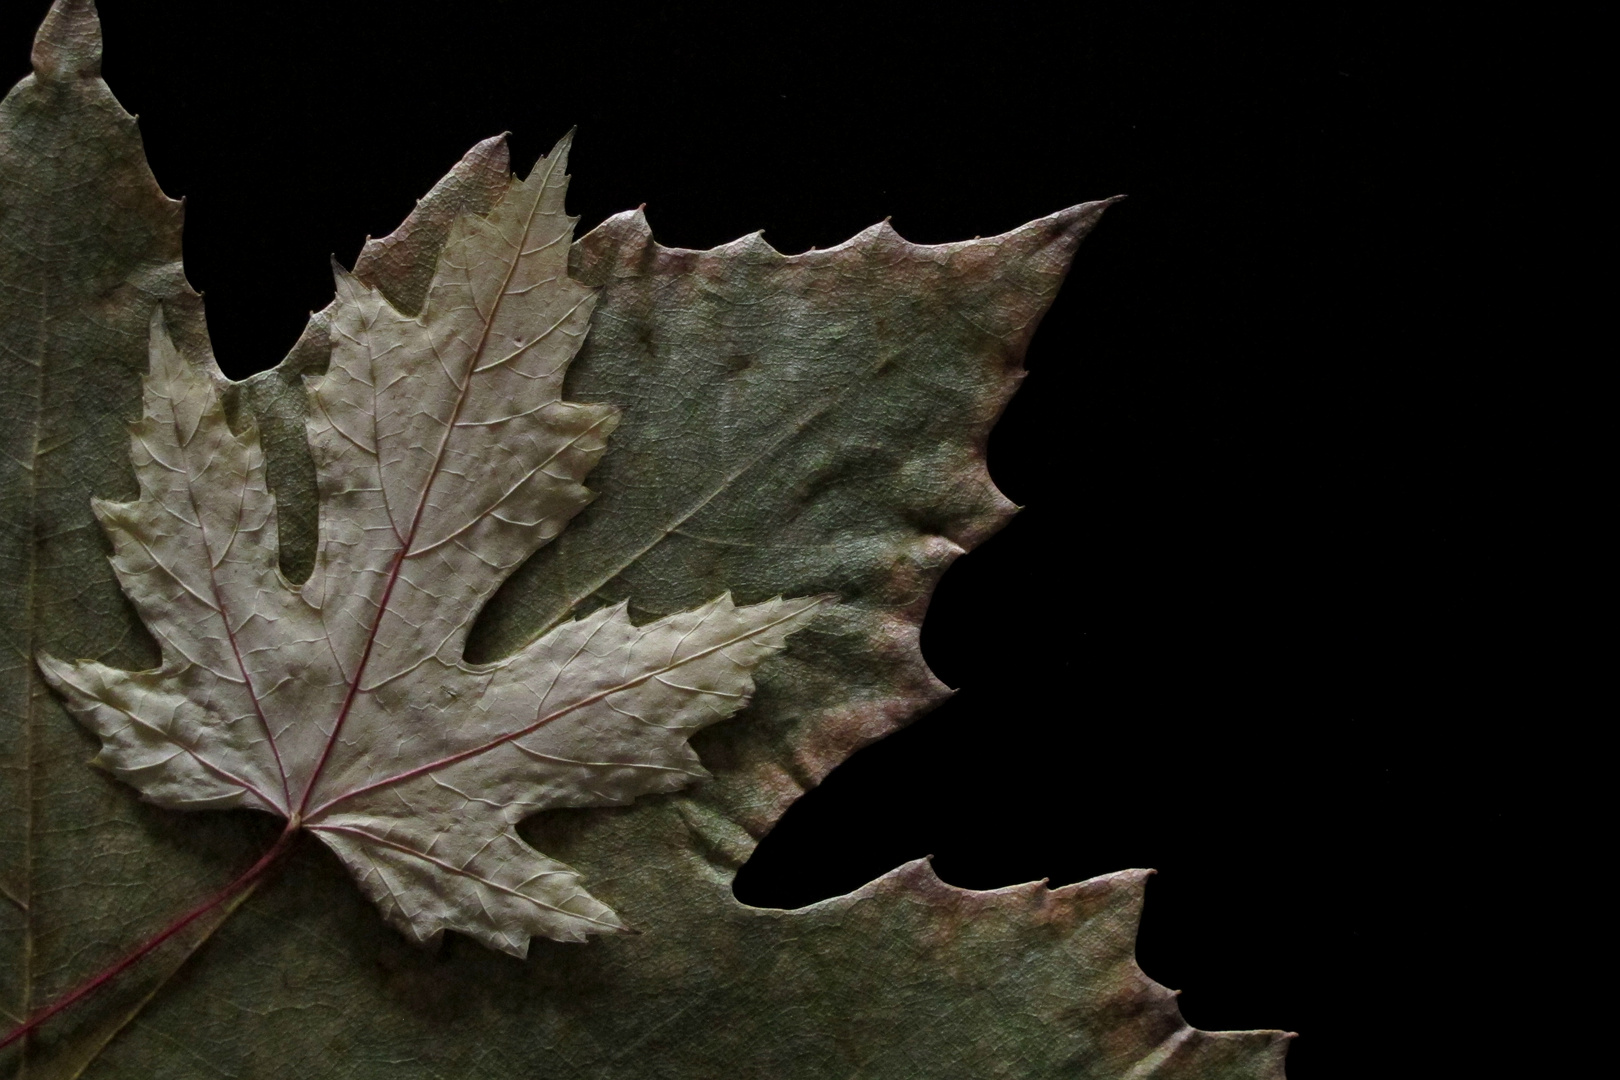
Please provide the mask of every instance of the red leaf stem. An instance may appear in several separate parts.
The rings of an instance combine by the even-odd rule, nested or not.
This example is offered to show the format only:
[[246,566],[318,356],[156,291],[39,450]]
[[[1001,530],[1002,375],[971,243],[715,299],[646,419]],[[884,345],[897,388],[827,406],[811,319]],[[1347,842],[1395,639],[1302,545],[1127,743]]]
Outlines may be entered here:
[[296,822],[289,822],[286,828],[271,847],[249,868],[222,889],[185,913],[120,959],[85,981],[61,999],[39,1011],[0,1039],[0,1050],[18,1041],[56,1015],[89,996],[135,964],[199,918],[243,892],[266,874],[289,849],[301,827]]

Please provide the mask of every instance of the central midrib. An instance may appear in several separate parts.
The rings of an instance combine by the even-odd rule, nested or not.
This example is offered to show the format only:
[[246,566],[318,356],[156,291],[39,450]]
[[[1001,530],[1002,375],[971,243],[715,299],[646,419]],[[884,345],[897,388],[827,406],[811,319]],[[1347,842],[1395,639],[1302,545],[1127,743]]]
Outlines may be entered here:
[[[445,453],[468,394],[474,375],[513,275],[524,254],[526,242],[541,201],[551,181],[558,154],[547,160],[547,169],[523,224],[515,250],[481,331],[477,345],[470,355],[451,416],[446,424],[427,480],[423,485],[409,528],[391,560],[384,590],[366,637],[362,655],[352,675],[333,727],[307,783],[297,813],[300,818],[305,814],[308,804],[359,691],[383,618],[387,611],[405,559],[411,549],[433,486],[441,470]],[[379,453],[378,462],[379,477],[383,466]]]

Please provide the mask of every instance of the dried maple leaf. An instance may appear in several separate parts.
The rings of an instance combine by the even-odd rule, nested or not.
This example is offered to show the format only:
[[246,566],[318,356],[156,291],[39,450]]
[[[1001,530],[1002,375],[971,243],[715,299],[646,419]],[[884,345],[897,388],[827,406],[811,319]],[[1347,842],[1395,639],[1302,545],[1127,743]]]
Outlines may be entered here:
[[96,504],[122,586],[163,648],[162,668],[140,672],[40,656],[45,676],[104,745],[96,760],[159,805],[184,810],[248,807],[273,813],[316,835],[337,853],[390,922],[420,942],[455,928],[499,950],[526,956],[531,935],[570,941],[626,927],[608,906],[587,893],[574,870],[529,848],[514,827],[544,808],[618,804],[679,788],[706,774],[686,739],[747,704],[753,667],[812,617],[820,597],[736,607],[729,597],[637,627],[622,604],[561,625],[501,662],[473,666],[462,659],[470,624],[509,572],[565,527],[591,497],[581,481],[601,456],[618,416],[612,407],[562,401],[563,375],[586,333],[595,295],[566,272],[574,219],[564,215],[566,139],[521,182],[514,179],[486,216],[461,215],[451,227],[419,316],[402,315],[377,289],[338,269],[328,373],[310,380],[308,431],[320,488],[320,549],[309,579],[296,588],[279,571],[276,509],[255,427],[231,431],[216,382],[180,357],[155,311],[143,417],[132,430],[138,501]]
[[[1278,1080],[1282,1033],[1194,1031],[1132,957],[1146,873],[1131,870],[1058,889],[957,890],[914,861],[851,894],[791,913],[747,907],[730,892],[733,873],[790,803],[858,747],[899,727],[946,694],[918,652],[917,632],[938,575],[1011,514],[983,467],[987,432],[1020,379],[1023,349],[1104,203],[1080,205],[997,237],[925,248],[880,225],[831,250],[787,258],[753,236],[707,252],[659,246],[639,212],[615,217],[567,248],[557,155],[514,186],[500,139],[477,145],[392,236],[370,244],[283,365],[239,385],[220,380],[179,261],[179,210],[151,180],[134,126],[97,77],[101,45],[90,0],[58,0],[35,44],[34,71],[0,106],[0,373],[8,405],[0,470],[0,626],[18,662],[0,668],[0,1008],[19,1024],[145,939],[166,943],[98,996],[5,1051],[30,1078],[78,1076],[90,1061],[108,1075],[592,1076],[1054,1075],[1169,1080]],[[165,804],[256,806],[326,839],[409,936],[457,925],[498,948],[541,953],[525,965],[450,938],[437,953],[408,947],[344,886],[335,860],[293,849],[282,876],[223,922],[235,883],[174,923],[173,913],[262,838],[264,815],[151,810],[83,768],[83,741],[29,661],[44,652],[100,661],[45,666],[106,742],[104,762]],[[470,253],[526,199],[552,244],[527,256],[552,268],[489,292]],[[117,546],[118,572],[159,640],[162,664],[126,613],[89,517],[92,492]],[[609,803],[687,783],[700,756],[715,777],[675,795],[515,821],[546,805]],[[568,872],[523,882],[545,860],[538,849],[577,864],[624,918],[587,896]],[[368,377],[373,341],[382,369],[426,371],[427,391]],[[648,931],[577,946],[545,941],[626,922]],[[738,702],[757,681],[746,717],[685,737]],[[579,485],[616,415],[612,448],[591,477],[595,505]],[[460,415],[443,412],[458,370],[471,374]],[[736,608],[717,597],[730,587],[744,597],[811,596]],[[126,418],[136,412],[138,492],[130,482]],[[770,662],[751,665],[807,618],[815,621]],[[475,423],[522,433],[480,443]],[[702,655],[696,639],[747,641]],[[212,932],[216,946],[169,978]],[[530,326],[501,322],[526,304]]]

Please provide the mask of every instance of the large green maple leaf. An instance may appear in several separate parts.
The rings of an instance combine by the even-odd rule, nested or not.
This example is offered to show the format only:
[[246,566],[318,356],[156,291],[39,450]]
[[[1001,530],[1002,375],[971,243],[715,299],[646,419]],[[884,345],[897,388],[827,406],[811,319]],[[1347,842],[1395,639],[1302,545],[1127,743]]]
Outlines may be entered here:
[[[569,928],[457,900],[445,877],[485,849],[456,856],[406,891],[367,887],[393,923],[421,939],[448,925],[512,952],[539,933],[525,962],[453,937],[426,953],[385,925],[317,847],[297,849],[280,877],[236,907],[214,907],[110,987],[8,1051],[25,1075],[336,1075],[1280,1077],[1284,1038],[1275,1032],[1209,1034],[1192,1030],[1131,955],[1146,872],[1129,871],[1062,888],[955,889],[913,862],[850,894],[792,913],[742,906],[729,888],[736,869],[793,800],[857,748],[903,725],[946,693],[923,664],[916,638],[932,587],[951,560],[1000,526],[1012,511],[984,471],[985,436],[1020,378],[1023,350],[1103,204],[1092,202],[989,239],[922,248],[879,225],[835,249],[786,258],[754,236],[704,253],[661,247],[638,212],[604,222],[519,289],[557,293],[500,334],[516,349],[595,304],[586,338],[531,374],[567,381],[568,423],[592,439],[618,420],[586,501],[578,482],[604,447],[594,442],[555,476],[546,514],[474,512],[424,533],[441,553],[471,527],[506,537],[461,567],[422,577],[398,627],[379,629],[392,601],[346,585],[330,603],[368,605],[358,645],[398,687],[429,663],[445,672],[380,711],[421,715],[423,694],[456,689],[453,670],[493,671],[584,627],[670,627],[726,591],[762,615],[776,596],[835,596],[837,603],[792,607],[786,652],[743,656],[730,684],[677,682],[667,695],[739,704],[755,684],[748,708],[690,741],[712,779],[625,805],[523,817],[512,808],[609,803],[676,785],[628,780],[646,760],[615,759],[599,799],[506,799],[461,783],[435,829],[451,832],[496,801],[507,868],[533,850],[570,864],[591,890],[570,913],[643,933],[568,945]],[[263,602],[283,574],[307,593],[347,557],[354,582],[389,578],[415,542],[375,547],[396,469],[371,488],[335,481],[334,458],[365,443],[323,404],[352,408],[360,326],[408,338],[443,322],[443,281],[492,256],[468,237],[501,232],[519,197],[561,221],[559,168],[513,183],[499,139],[477,146],[391,238],[373,243],[281,367],[238,385],[220,379],[179,260],[179,213],[147,172],[133,123],[99,81],[100,36],[89,0],[59,0],[35,42],[35,71],[0,104],[0,357],[7,413],[1,577],[9,654],[3,693],[3,1008],[18,1021],[120,956],[267,846],[266,814],[241,811],[187,814],[137,804],[127,787],[85,769],[86,740],[34,674],[34,655],[95,658],[44,666],[105,743],[102,759],[158,802],[257,805],[295,820],[379,779],[365,753],[399,729],[363,722],[352,759],[330,723],[316,739],[241,750],[257,767],[173,776],[187,761],[142,758],[110,714],[209,706],[264,734],[292,729],[271,715],[220,703],[263,653],[283,676],[311,665],[284,642],[176,662],[221,612],[159,581],[196,582],[167,553],[188,550],[160,522],[207,534],[208,499],[188,515],[156,479],[183,474],[240,497],[229,535],[255,542],[206,557]],[[160,660],[119,593],[90,513],[94,495],[118,545],[119,570],[163,648],[163,676],[127,676]],[[525,460],[498,440],[467,447],[459,477]],[[140,489],[129,476],[127,422],[139,415],[146,400]],[[319,691],[379,692],[339,660]],[[474,295],[472,333],[487,338],[499,319]],[[450,446],[461,418],[422,409],[429,422]],[[327,770],[368,779],[313,797]],[[382,841],[422,853],[404,821]],[[668,749],[685,784],[685,723]],[[448,718],[469,695],[445,693],[430,709]],[[449,507],[418,484],[415,506]],[[433,342],[467,341],[461,325]]]

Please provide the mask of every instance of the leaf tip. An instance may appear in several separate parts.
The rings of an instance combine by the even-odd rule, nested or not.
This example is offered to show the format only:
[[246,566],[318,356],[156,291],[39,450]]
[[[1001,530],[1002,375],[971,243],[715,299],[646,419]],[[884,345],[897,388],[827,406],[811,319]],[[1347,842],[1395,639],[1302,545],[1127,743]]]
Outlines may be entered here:
[[42,650],[37,650],[34,657],[36,666],[40,669],[48,681],[54,685],[58,672],[67,665],[50,653]]
[[550,165],[549,173],[566,175],[569,155],[577,129],[577,125],[569,128],[556,142],[550,152],[545,155],[542,161]]
[[1083,202],[1056,213],[1046,220],[1051,220],[1076,233],[1076,239],[1082,238],[1097,224],[1108,209],[1125,199],[1125,195],[1117,195],[1103,199]]
[[340,293],[350,292],[361,284],[351,271],[342,265],[334,254],[328,256],[333,277],[335,290]]
[[37,77],[47,81],[76,76],[86,78],[100,75],[102,54],[102,38],[99,18],[93,0],[55,0],[36,34],[31,56],[32,66]]
[[452,171],[453,176],[459,169],[473,173],[482,172],[493,182],[497,177],[502,185],[510,172],[510,157],[509,138],[512,133],[508,130],[482,140],[471,147]]

